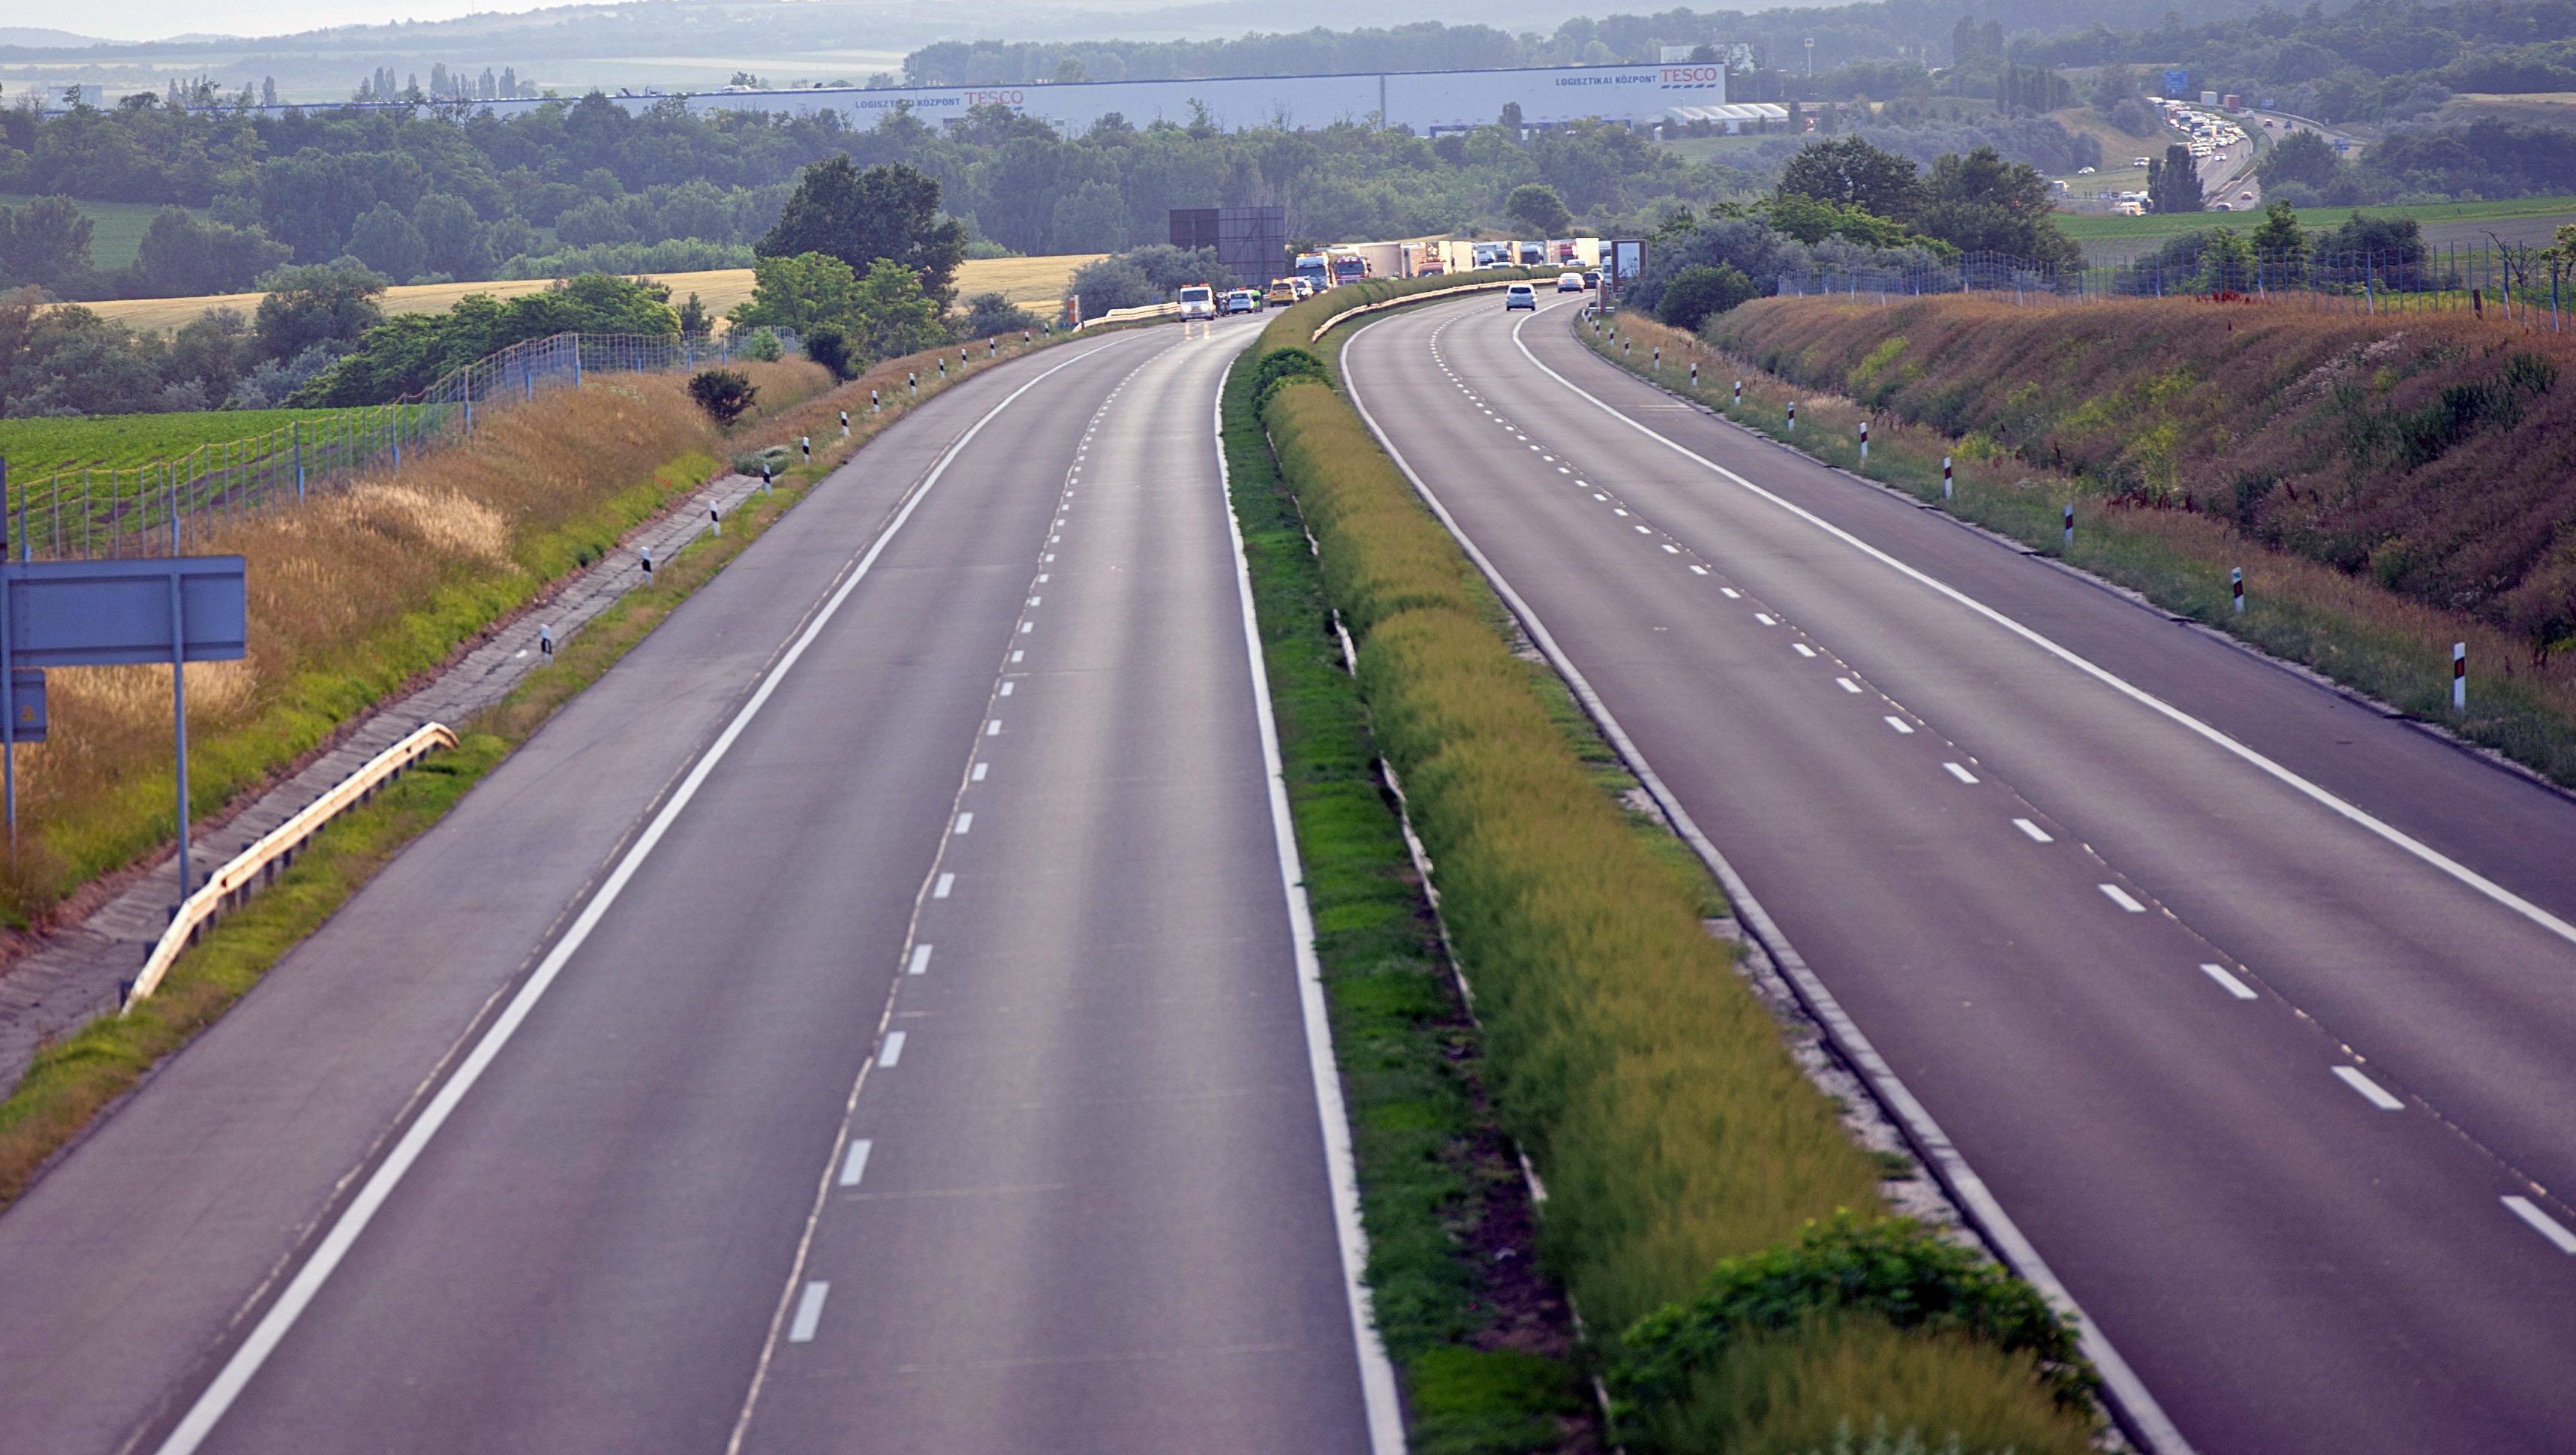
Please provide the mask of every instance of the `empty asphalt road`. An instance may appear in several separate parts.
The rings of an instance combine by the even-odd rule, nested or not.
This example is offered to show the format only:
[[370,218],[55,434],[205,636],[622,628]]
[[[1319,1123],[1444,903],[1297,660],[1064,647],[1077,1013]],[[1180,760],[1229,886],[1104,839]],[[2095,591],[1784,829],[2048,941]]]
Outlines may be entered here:
[[1554,299],[1535,317],[1484,299],[1401,312],[1355,333],[1345,373],[1376,427],[1634,742],[1636,749],[1951,1140],[2191,1445],[2209,1452],[2564,1450],[2576,1418],[2576,1056],[2576,804],[2213,638],[1683,405],[1591,356],[1572,334],[1576,308]]
[[1361,1451],[1392,1409],[1355,1336],[1341,1223],[1212,418],[1220,378],[1251,328],[1188,326],[1075,342],[969,380],[887,431],[571,706],[0,1219],[0,1447],[36,1451]]

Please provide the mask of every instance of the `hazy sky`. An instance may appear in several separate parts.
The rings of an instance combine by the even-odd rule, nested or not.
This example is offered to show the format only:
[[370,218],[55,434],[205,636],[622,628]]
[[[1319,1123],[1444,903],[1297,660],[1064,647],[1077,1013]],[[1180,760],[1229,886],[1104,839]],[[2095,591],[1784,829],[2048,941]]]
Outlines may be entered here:
[[282,34],[341,24],[451,19],[473,13],[526,11],[564,0],[226,0],[218,5],[199,0],[123,0],[114,4],[86,6],[56,4],[41,0],[0,0],[0,26],[43,26],[116,40],[146,40],[193,32],[258,36]]

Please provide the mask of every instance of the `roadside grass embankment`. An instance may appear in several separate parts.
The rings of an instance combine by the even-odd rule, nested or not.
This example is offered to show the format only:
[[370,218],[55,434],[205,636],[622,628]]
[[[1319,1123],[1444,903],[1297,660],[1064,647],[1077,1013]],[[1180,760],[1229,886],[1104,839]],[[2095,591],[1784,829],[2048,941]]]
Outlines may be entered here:
[[[893,360],[776,416],[749,418],[710,442],[718,449],[793,438],[791,415],[855,406],[850,442],[818,436],[813,464],[792,464],[778,475],[774,494],[752,494],[728,518],[722,536],[700,536],[564,643],[551,662],[534,668],[508,698],[459,725],[460,748],[430,757],[363,805],[330,821],[271,886],[216,924],[176,961],[160,990],[125,1016],[105,1016],[39,1051],[21,1081],[0,1102],[0,1209],[16,1199],[54,1156],[158,1063],[219,1017],[278,960],[319,927],[404,847],[429,828],[555,712],[614,665],[699,587],[754,543],[822,478],[911,405],[892,403],[879,415],[866,414],[867,388],[901,384],[906,366],[928,369],[926,355]],[[708,444],[696,444],[649,477],[658,497],[673,468],[705,473]],[[168,670],[160,669],[146,693],[159,713],[167,712]],[[166,816],[170,780],[163,764],[159,802]],[[813,381],[800,366],[781,393]],[[495,435],[509,416],[494,416]]]
[[[1286,486],[1316,544],[1320,585],[1357,643],[1356,685],[1375,746],[1402,784],[1481,1032],[1479,1071],[1502,1126],[1544,1180],[1538,1246],[1600,1342],[1586,1356],[1617,1392],[1615,1436],[1634,1450],[1807,1450],[1878,1426],[1979,1449],[2083,1450],[2093,1429],[2071,1336],[2032,1291],[1884,1208],[1876,1163],[1790,1058],[1780,1026],[1736,974],[1732,951],[1702,926],[1707,896],[1648,848],[1584,762],[1501,628],[1501,607],[1344,398],[1320,376],[1273,382],[1259,406]],[[1275,319],[1245,362],[1257,372],[1326,373],[1288,353],[1349,299],[1328,295]],[[1729,1298],[1748,1276],[1766,1292],[1754,1301]],[[1980,1304],[1960,1269],[1989,1273]],[[1894,1274],[1882,1283],[1849,1275],[1863,1266]]]
[[[2576,388],[2558,381],[2576,343],[2441,315],[2386,320],[2185,300],[2027,309],[1981,299],[1930,299],[1883,308],[1815,300],[1764,300],[1719,317],[1704,341],[1638,318],[1623,318],[1594,345],[1615,363],[1622,333],[1636,344],[1623,366],[1652,378],[1651,348],[1664,347],[1663,387],[1727,413],[1734,378],[1747,381],[1739,423],[1784,438],[1786,402],[1799,401],[1798,449],[1892,486],[2520,762],[2563,785],[2576,786]],[[2451,711],[2451,647],[2468,643],[2468,712]],[[1872,455],[1863,470],[1855,441],[1862,416],[1872,418]],[[2246,610],[2232,610],[2230,570],[2245,570]],[[1942,456],[1953,457],[1957,493],[1941,499]],[[2063,544],[2062,511],[2076,507],[2075,544]]]

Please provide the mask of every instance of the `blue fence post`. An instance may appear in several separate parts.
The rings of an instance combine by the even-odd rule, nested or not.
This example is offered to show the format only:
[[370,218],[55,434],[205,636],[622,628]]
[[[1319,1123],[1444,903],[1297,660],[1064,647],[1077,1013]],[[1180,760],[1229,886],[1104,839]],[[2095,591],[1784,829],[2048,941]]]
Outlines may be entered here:
[[298,503],[302,503],[306,496],[306,479],[300,421],[290,421],[290,428],[294,454],[294,474]]

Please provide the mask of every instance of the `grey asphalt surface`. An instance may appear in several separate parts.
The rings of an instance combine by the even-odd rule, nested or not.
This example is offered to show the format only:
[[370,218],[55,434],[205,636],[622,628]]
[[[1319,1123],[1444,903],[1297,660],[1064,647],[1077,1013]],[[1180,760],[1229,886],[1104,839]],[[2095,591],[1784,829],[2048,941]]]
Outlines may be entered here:
[[[2501,1202],[2517,1195],[2571,1229],[2576,1212],[2541,1189],[2576,1186],[2576,946],[1975,611],[1636,431],[1635,420],[2033,630],[2554,914],[2576,921],[2576,804],[2205,634],[1685,406],[1591,356],[1570,334],[1575,309],[1551,296],[1537,318],[1482,300],[1398,313],[1355,334],[1345,372],[1375,419],[1600,694],[1648,760],[2197,1448],[2212,1451],[2564,1450],[2576,1411],[2576,1263]],[[2336,1070],[2362,1074],[2401,1106],[2381,1111]],[[1515,333],[1545,365],[1620,411],[1588,403],[1515,347]],[[2218,965],[2251,992],[2238,999],[2201,965]]]
[[[1364,1420],[1209,418],[1219,378],[1251,329],[1195,327],[1071,344],[967,382],[885,433],[573,704],[0,1219],[0,1448],[67,1452],[151,1447],[230,1353],[269,1279],[289,1273],[419,1095],[517,982],[938,456],[1004,395],[1053,368],[966,446],[722,760],[205,1442],[205,1450],[590,1451],[751,1450],[1365,1449]],[[872,1142],[863,1183],[816,1200],[852,1135]],[[812,1323],[780,1317],[811,1280],[831,1285]],[[886,1028],[906,1034],[902,1056],[880,1066]]]

